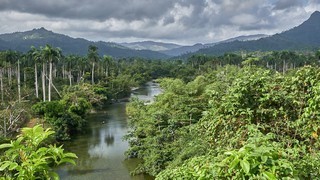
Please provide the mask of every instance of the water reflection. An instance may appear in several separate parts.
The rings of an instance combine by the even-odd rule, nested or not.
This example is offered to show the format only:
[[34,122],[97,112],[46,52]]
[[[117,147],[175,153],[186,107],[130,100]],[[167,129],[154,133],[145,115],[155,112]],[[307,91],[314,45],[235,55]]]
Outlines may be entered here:
[[141,100],[148,102],[153,102],[155,97],[163,91],[160,89],[159,84],[153,82],[149,82],[142,88],[138,89],[134,91],[133,91],[131,96],[137,97]]
[[[82,134],[80,134],[71,141],[66,143],[63,147],[67,150],[76,153],[78,157],[76,166],[72,166],[68,165],[60,167],[57,171],[61,178],[70,180],[75,179],[92,179],[96,180],[103,179],[140,180],[153,178],[143,175],[132,177],[129,173],[136,167],[139,160],[134,159],[130,160],[125,160],[124,152],[128,149],[128,143],[121,138],[126,134],[128,129],[127,126],[126,103],[116,103],[94,114],[91,114],[88,118],[88,131]],[[159,94],[161,91],[157,84],[150,82],[144,87],[133,92],[133,96],[136,96],[141,99],[147,101],[153,101],[153,96]]]

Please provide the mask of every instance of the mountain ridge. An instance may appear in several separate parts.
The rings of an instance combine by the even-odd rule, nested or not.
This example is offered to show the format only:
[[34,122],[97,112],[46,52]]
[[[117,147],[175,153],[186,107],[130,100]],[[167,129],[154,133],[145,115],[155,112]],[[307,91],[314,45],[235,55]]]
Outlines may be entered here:
[[189,56],[192,54],[223,55],[222,54],[230,52],[245,51],[263,51],[286,50],[293,50],[314,49],[320,47],[320,12],[315,10],[308,19],[299,25],[288,30],[263,38],[257,40],[249,41],[236,41],[223,43],[215,45],[211,47],[201,49],[195,52],[184,55],[184,57]]
[[154,59],[159,59],[168,58],[169,56],[158,52],[147,50],[134,50],[120,45],[116,43],[99,41],[97,42],[90,41],[82,38],[75,38],[62,34],[55,33],[42,27],[40,28],[36,28],[32,30],[23,32],[18,32],[2,34],[0,36],[0,50],[7,50],[9,49],[23,52],[27,52],[31,46],[37,47],[44,46],[48,44],[62,49],[64,54],[68,54],[87,55],[87,50],[89,45],[95,45],[98,47],[98,51],[100,55],[110,55],[114,57],[120,58],[129,57],[138,57]]
[[173,49],[163,51],[159,51],[170,56],[177,56],[189,53],[192,53],[197,51],[201,49],[211,47],[221,43],[236,41],[246,41],[254,39],[258,39],[263,38],[268,36],[269,35],[261,34],[257,34],[253,35],[244,35],[236,37],[231,38],[213,43],[205,43],[207,44],[198,43],[193,45],[187,46],[183,46]]
[[[87,53],[88,46],[93,44],[98,47],[100,55],[110,55],[117,58],[132,57],[138,57],[154,59],[165,59],[174,56],[187,57],[193,54],[197,54],[220,55],[228,52],[247,51],[262,51],[285,50],[293,50],[314,49],[320,47],[320,11],[315,11],[308,19],[299,25],[283,32],[268,36],[263,34],[244,36],[237,37],[218,42],[205,44],[199,43],[188,46],[183,46],[178,44],[161,42],[148,41],[144,41],[128,43],[119,43],[99,41],[95,42],[87,40],[83,38],[74,38],[67,35],[55,33],[44,28],[33,29],[29,31],[0,34],[0,50],[6,50],[10,49],[25,52],[29,51],[31,46],[39,47],[48,44],[62,49],[65,54],[71,54],[86,55]],[[135,49],[128,47],[129,46],[136,46]],[[152,49],[157,51],[149,50]]]

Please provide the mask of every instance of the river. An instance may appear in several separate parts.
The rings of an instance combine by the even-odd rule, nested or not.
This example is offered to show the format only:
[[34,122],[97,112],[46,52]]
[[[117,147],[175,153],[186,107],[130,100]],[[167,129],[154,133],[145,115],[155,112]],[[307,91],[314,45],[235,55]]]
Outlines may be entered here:
[[[139,160],[133,159],[125,160],[124,152],[128,149],[129,146],[127,142],[122,140],[122,137],[126,134],[128,130],[126,110],[126,102],[116,103],[108,106],[88,116],[88,129],[86,133],[80,134],[75,137],[70,141],[64,144],[64,150],[74,152],[78,157],[76,166],[69,165],[65,165],[58,168],[57,172],[62,180],[122,180],[148,180],[153,178],[147,175],[130,176],[130,172],[136,167]],[[135,96],[144,101],[152,101],[155,95],[162,93],[157,83],[149,82],[144,86],[132,92],[131,96]]]

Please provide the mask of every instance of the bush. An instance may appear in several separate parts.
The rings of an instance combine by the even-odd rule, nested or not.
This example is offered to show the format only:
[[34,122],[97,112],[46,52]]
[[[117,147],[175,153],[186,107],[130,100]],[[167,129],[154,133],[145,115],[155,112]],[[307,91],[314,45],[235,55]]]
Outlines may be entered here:
[[58,175],[54,172],[52,167],[60,165],[64,163],[68,163],[75,164],[74,159],[78,157],[72,153],[65,153],[61,145],[59,148],[55,145],[46,145],[46,140],[55,132],[48,129],[44,130],[43,128],[38,125],[32,128],[22,128],[22,134],[17,137],[17,139],[8,143],[0,145],[0,149],[5,149],[4,155],[0,157],[1,160],[0,165],[0,171],[1,179],[52,179],[50,178],[58,179]]

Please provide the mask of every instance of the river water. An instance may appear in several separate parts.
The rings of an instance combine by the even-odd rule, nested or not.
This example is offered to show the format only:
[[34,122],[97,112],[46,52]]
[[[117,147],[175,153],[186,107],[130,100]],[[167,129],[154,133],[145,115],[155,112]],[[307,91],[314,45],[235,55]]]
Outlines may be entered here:
[[[130,173],[137,165],[140,160],[134,159],[125,160],[124,152],[129,148],[128,143],[121,138],[126,134],[128,130],[126,110],[126,103],[124,102],[110,105],[95,113],[88,116],[88,129],[86,133],[80,134],[73,138],[73,140],[64,144],[64,150],[74,152],[78,157],[76,166],[69,165],[61,166],[57,171],[57,172],[62,180],[122,180],[143,180],[154,179],[148,175],[130,176]],[[155,95],[156,95],[162,92],[157,83],[149,82],[144,86],[132,92],[131,96],[135,96],[144,101],[152,101]]]

